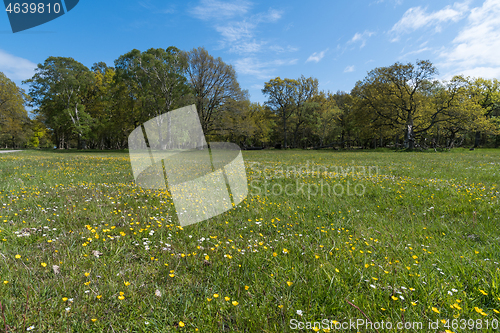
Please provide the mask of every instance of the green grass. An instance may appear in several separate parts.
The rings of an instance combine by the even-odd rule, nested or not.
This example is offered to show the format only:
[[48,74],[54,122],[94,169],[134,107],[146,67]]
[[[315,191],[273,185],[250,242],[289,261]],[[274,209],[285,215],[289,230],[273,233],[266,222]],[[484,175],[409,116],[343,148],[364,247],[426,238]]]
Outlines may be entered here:
[[[468,332],[482,324],[481,332],[492,332],[500,311],[499,191],[500,169],[500,150],[455,150],[440,153],[300,151],[244,151],[250,194],[237,208],[209,220],[180,228],[169,192],[143,189],[135,185],[127,152],[25,152],[0,155],[0,332],[71,332],[290,332],[292,319],[303,322],[346,322],[367,317],[374,323],[391,322],[394,328],[378,332],[401,331],[395,328],[397,322],[422,323],[424,329],[406,330],[410,332]],[[376,332],[363,326],[354,332]],[[285,173],[302,168],[303,174]],[[313,172],[320,166],[330,172]],[[439,324],[439,329],[429,328],[429,323]],[[449,329],[439,320],[449,320]],[[450,327],[454,319],[459,328]],[[356,185],[359,196],[351,191]],[[278,192],[287,188],[287,194]]]

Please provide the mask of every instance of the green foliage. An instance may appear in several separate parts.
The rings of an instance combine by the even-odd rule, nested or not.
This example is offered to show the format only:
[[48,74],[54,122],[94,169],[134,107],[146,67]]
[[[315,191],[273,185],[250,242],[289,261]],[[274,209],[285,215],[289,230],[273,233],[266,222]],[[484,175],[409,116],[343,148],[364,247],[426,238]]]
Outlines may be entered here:
[[29,135],[29,129],[30,121],[24,105],[29,101],[29,97],[25,94],[24,90],[20,88],[13,82],[4,75],[4,73],[0,72],[0,145],[6,147],[18,148],[23,146],[28,141]]

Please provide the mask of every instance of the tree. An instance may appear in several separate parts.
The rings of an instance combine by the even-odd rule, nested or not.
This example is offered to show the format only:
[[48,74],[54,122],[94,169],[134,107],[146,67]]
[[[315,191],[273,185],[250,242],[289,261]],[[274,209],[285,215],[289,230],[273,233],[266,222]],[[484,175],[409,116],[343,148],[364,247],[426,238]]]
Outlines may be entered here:
[[170,117],[157,117],[177,107],[184,106],[186,102],[183,97],[189,94],[189,87],[184,76],[187,66],[185,58],[181,56],[181,51],[172,46],[165,50],[152,48],[142,53],[139,50],[135,49],[126,54],[119,57],[115,62],[117,82],[126,85],[133,100],[139,100],[142,106],[142,111],[134,121],[137,125],[154,117],[157,121],[158,135],[158,146],[162,148],[168,147],[171,143],[169,130],[167,132],[167,138],[164,138],[160,129],[164,121],[167,121],[167,125],[170,130],[169,121]]
[[293,114],[294,126],[295,124],[293,133],[294,137],[294,146],[297,147],[299,142],[298,136],[300,131],[304,126],[313,121],[314,113],[319,109],[319,105],[313,102],[312,98],[318,94],[318,80],[311,77],[306,79],[303,75],[293,83],[296,85],[295,93],[291,96],[294,102],[294,108],[295,110]]
[[29,98],[22,89],[4,75],[4,73],[0,72],[0,141],[2,145],[9,146],[15,148],[21,146],[27,139],[26,127],[29,126],[30,121],[25,106]]
[[30,79],[23,82],[31,85],[29,93],[33,101],[33,105],[38,107],[38,111],[45,116],[48,126],[54,130],[58,143],[59,148],[67,147],[67,142],[65,143],[72,135],[77,135],[78,141],[78,148],[85,148],[85,140],[91,129],[92,119],[89,114],[85,111],[85,105],[88,100],[88,90],[93,84],[94,77],[87,67],[71,58],[61,57],[50,57],[42,64],[38,64],[35,75]]
[[[500,117],[500,83],[497,79],[489,80],[481,78],[467,78],[465,79],[468,83],[468,87],[472,98],[476,98],[483,111],[485,117],[494,121],[494,119]],[[478,147],[481,139],[481,131],[479,130],[475,132],[474,147]]]
[[358,98],[358,109],[367,116],[374,116],[373,120],[380,126],[396,129],[404,128],[404,147],[412,150],[415,145],[415,136],[426,132],[440,122],[445,122],[458,116],[456,112],[458,97],[464,88],[464,82],[458,77],[453,78],[450,82],[443,84],[436,80],[432,80],[433,75],[438,72],[429,61],[417,61],[416,67],[410,63],[405,65],[397,63],[390,67],[378,68],[369,72],[366,78],[362,81],[358,82],[353,90],[352,95]]
[[287,149],[287,121],[295,110],[295,102],[294,98],[296,94],[297,86],[297,81],[292,79],[282,79],[278,77],[265,83],[264,88],[262,90],[263,94],[268,96],[268,100],[264,104],[269,106],[274,113],[281,119],[283,126],[283,147]]
[[232,110],[223,106],[247,100],[247,92],[241,90],[238,82],[236,73],[232,66],[223,62],[221,58],[215,58],[207,53],[206,49],[200,47],[184,53],[187,64],[187,77],[193,93],[196,107],[199,115],[202,128],[206,135],[214,134],[218,130],[224,130],[228,126],[221,120],[224,118],[223,111],[228,112],[232,112]]

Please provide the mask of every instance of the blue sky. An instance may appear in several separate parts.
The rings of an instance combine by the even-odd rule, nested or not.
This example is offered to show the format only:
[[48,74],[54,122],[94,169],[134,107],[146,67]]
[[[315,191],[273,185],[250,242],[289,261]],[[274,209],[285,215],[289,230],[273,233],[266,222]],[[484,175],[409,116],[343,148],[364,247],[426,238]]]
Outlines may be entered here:
[[396,62],[414,62],[418,59],[429,59],[439,70],[439,79],[446,80],[457,74],[489,78],[500,78],[500,0],[440,1],[375,0],[371,1],[297,1],[293,0],[251,1],[198,0],[190,1],[140,0],[114,0],[96,1],[80,0],[79,4],[70,12],[57,19],[26,31],[13,34],[8,21],[7,13],[0,13],[0,70],[18,84],[33,75],[35,66],[50,56],[72,57],[90,68],[94,62],[103,61],[110,65],[121,55],[135,48],[143,51],[149,48],[166,48],[173,45],[185,51],[203,45],[213,57],[220,57],[235,68],[241,88],[249,90],[251,101],[264,103],[265,99],[261,92],[264,82],[275,77],[297,78],[301,75],[318,78],[321,90],[348,91],[373,68],[392,65]]

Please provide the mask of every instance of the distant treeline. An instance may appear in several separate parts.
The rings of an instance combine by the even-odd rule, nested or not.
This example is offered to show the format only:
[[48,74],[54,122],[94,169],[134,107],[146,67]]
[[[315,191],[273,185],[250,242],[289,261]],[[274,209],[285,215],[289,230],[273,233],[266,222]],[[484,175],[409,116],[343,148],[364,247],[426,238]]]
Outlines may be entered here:
[[[463,146],[500,146],[500,83],[496,80],[456,76],[446,82],[436,80],[437,70],[428,60],[405,64],[397,63],[389,67],[375,68],[349,92],[326,92],[318,90],[318,80],[314,78],[283,79],[277,77],[265,83],[262,91],[268,100],[263,105],[250,102],[248,92],[240,88],[235,70],[219,58],[214,58],[203,47],[186,52],[173,47],[165,49],[133,50],[119,57],[112,68],[102,62],[96,63],[89,69],[72,58],[50,57],[37,67],[35,75],[24,82],[30,85],[28,95],[0,72],[0,146],[8,148],[33,147],[49,148],[112,149],[127,148],[129,133],[147,120],[183,106],[195,104],[207,141],[230,141],[248,149],[267,147],[284,148],[345,148],[360,147],[364,148],[393,147],[413,149],[417,147],[428,148]],[[33,107],[33,116],[29,117],[25,106]]]

